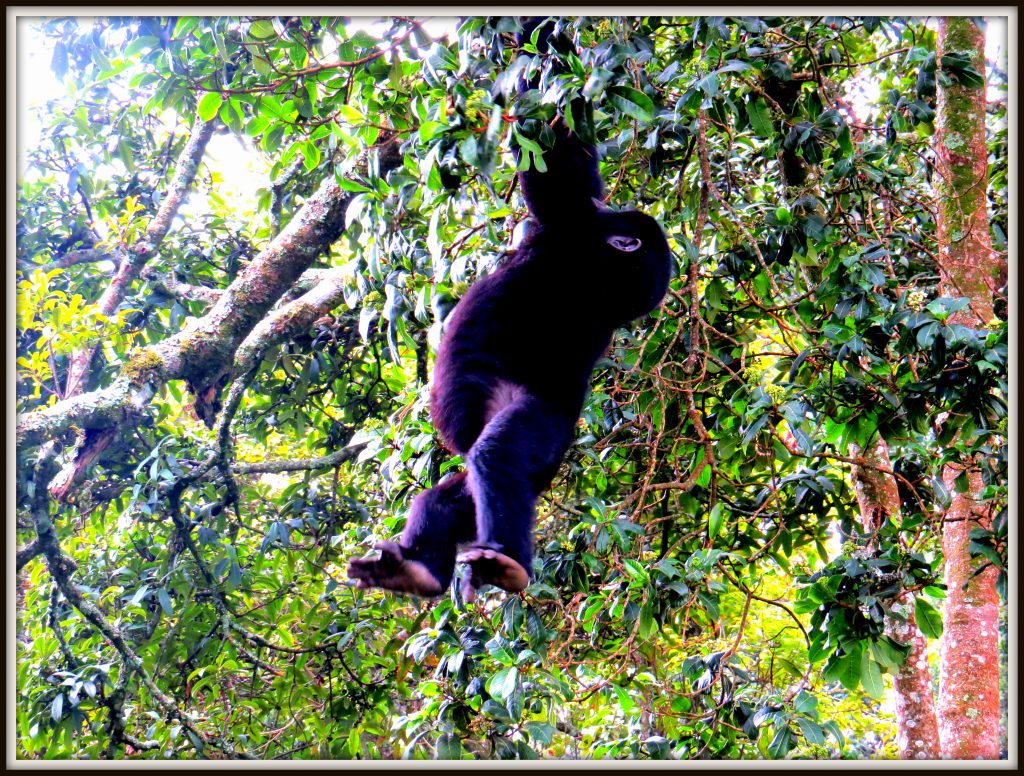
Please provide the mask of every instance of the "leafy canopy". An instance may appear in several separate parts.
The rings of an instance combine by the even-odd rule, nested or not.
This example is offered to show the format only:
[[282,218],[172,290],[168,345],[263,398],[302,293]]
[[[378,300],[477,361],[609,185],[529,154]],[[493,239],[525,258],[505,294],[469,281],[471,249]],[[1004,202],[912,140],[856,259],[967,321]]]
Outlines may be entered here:
[[[345,282],[336,308],[267,349],[231,424],[237,503],[216,469],[189,479],[220,443],[192,413],[183,381],[163,384],[146,421],[120,435],[68,503],[48,505],[63,549],[78,563],[74,581],[142,659],[137,671],[55,587],[46,564],[33,560],[21,577],[18,661],[20,757],[200,757],[242,752],[263,758],[814,757],[892,755],[894,728],[879,699],[906,649],[883,633],[883,618],[915,615],[927,637],[940,636],[941,565],[936,510],[950,501],[939,467],[977,455],[998,518],[974,539],[979,562],[1005,568],[1007,330],[1002,318],[976,329],[952,321],[968,301],[939,295],[930,173],[936,78],[972,83],[979,75],[954,53],[936,62],[934,33],[918,19],[699,17],[566,18],[560,23],[577,48],[541,57],[532,43],[516,49],[514,18],[468,17],[437,38],[416,20],[395,17],[373,25],[323,17],[120,18],[45,21],[53,69],[68,91],[33,117],[42,132],[18,191],[18,412],[56,403],[73,353],[98,343],[93,384],[107,386],[142,347],[163,341],[209,310],[199,289],[222,290],[291,219],[324,177],[352,195],[342,236],[315,266],[340,270]],[[680,262],[663,309],[621,332],[599,366],[572,451],[538,513],[536,580],[520,598],[492,591],[468,608],[455,593],[435,603],[355,590],[344,578],[346,561],[401,530],[412,496],[461,464],[440,447],[428,419],[428,372],[444,319],[472,281],[502,261],[513,225],[525,216],[509,147],[519,145],[523,164],[538,164],[553,116],[580,94],[594,106],[572,129],[598,145],[612,203],[658,217]],[[187,206],[114,314],[98,313],[97,300],[111,281],[109,262],[67,261],[71,251],[107,252],[136,243],[159,207],[196,116],[239,138],[267,175],[251,204],[225,194],[232,172],[204,164]],[[871,537],[863,532],[852,485],[853,465],[880,437],[888,442],[901,502]],[[1006,132],[1003,107],[992,114],[990,199],[996,248],[1006,249]],[[42,488],[27,458],[19,467],[19,541],[31,541],[31,495]],[[245,474],[251,462],[302,462],[348,447],[359,452],[337,465]],[[402,164],[385,174],[370,149],[392,135],[401,140]],[[154,692],[166,693],[205,739],[167,711]],[[519,77],[538,74],[539,89],[517,94]]]

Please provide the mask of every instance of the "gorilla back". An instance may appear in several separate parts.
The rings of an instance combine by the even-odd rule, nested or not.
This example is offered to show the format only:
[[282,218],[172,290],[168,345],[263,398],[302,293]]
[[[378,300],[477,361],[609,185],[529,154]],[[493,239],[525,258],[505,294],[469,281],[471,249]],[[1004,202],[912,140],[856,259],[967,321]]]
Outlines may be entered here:
[[453,310],[435,363],[432,408],[434,423],[450,450],[467,454],[491,415],[523,392],[566,410],[574,423],[583,404],[593,366],[606,349],[616,328],[652,310],[664,296],[668,283],[671,255],[661,229],[653,219],[636,211],[619,213],[594,208],[588,219],[569,228],[544,227],[532,234],[500,270],[478,281]]

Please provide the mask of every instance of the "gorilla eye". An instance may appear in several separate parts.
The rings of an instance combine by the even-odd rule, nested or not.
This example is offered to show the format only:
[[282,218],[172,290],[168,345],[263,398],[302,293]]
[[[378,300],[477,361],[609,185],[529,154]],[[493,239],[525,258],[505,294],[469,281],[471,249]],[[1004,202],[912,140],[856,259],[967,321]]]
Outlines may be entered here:
[[638,250],[641,246],[641,241],[637,238],[617,235],[613,235],[608,238],[607,242],[617,250],[625,252],[632,252]]

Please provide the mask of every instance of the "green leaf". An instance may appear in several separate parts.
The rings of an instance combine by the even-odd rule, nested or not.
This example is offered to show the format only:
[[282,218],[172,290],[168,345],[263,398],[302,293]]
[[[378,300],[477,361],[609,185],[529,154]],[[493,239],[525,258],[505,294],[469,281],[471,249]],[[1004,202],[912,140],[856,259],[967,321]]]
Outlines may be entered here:
[[190,32],[196,28],[201,20],[201,17],[189,16],[184,16],[179,18],[175,26],[171,37],[175,39],[180,39],[186,37]]
[[213,35],[217,49],[224,63],[230,63],[232,58],[231,52],[229,50],[224,37],[219,31],[215,31]]
[[54,721],[59,722],[62,716],[64,697],[63,693],[58,693],[53,700],[51,706],[51,717]]
[[732,60],[716,70],[715,73],[719,74],[731,72],[743,72],[752,70],[755,68],[750,64],[740,60]]
[[869,651],[865,650],[862,654],[860,673],[860,681],[866,692],[872,697],[878,699],[884,695],[884,682],[879,664],[870,658]]
[[825,742],[825,735],[823,730],[817,723],[805,718],[797,718],[796,721],[806,742],[815,745],[823,745]]
[[264,76],[269,75],[273,69],[269,60],[254,53],[252,62],[254,69],[259,75]]
[[364,193],[372,193],[373,189],[355,181],[347,178],[335,179],[339,187],[343,190],[351,192]]
[[205,745],[201,739],[191,730],[186,730],[186,733],[192,744],[201,756],[205,748]]
[[940,587],[933,585],[923,587],[922,592],[933,598],[942,599],[946,599],[946,591]]
[[539,759],[539,755],[533,750],[525,740],[519,740],[516,744],[516,752],[520,760],[534,760]]
[[293,118],[294,113],[285,109],[281,103],[276,99],[268,95],[263,95],[259,100],[258,106],[260,113],[279,120],[289,121]]
[[223,95],[218,92],[208,92],[200,101],[197,108],[198,115],[204,121],[208,121],[216,115],[220,108],[223,101]]
[[245,131],[246,134],[252,137],[260,135],[270,124],[270,119],[265,116],[260,115],[254,117],[246,124]]
[[770,109],[762,99],[759,98],[755,100],[749,100],[746,104],[746,112],[752,128],[759,137],[771,137],[774,131],[772,122]]
[[759,416],[747,429],[743,436],[742,441],[743,445],[749,444],[767,422],[769,418],[769,414],[765,413]]
[[838,743],[840,750],[845,749],[845,739],[838,724],[835,720],[829,720],[822,724],[822,728],[834,738]]
[[649,577],[647,570],[638,561],[631,559],[623,559],[623,564],[628,575],[636,579],[646,581]]
[[783,725],[777,732],[768,747],[768,755],[774,759],[784,759],[791,749],[793,744],[793,734],[788,725]]
[[459,737],[453,734],[443,734],[438,737],[436,745],[436,759],[443,760],[456,760],[461,758],[462,750],[462,746]]
[[872,657],[882,666],[890,671],[896,671],[904,662],[909,651],[909,647],[904,646],[897,643],[887,636],[883,636],[880,640],[871,645],[870,650]]
[[641,638],[648,639],[657,627],[657,623],[653,615],[652,608],[652,604],[649,602],[640,608],[639,623],[639,634]]
[[487,684],[487,691],[494,697],[503,700],[514,692],[518,676],[518,671],[513,665],[499,670],[491,677]]
[[[413,754],[417,745],[421,739],[431,732],[431,727],[425,727],[413,737],[403,749],[402,758],[408,760],[413,758]],[[489,701],[489,703],[494,703],[493,701]]]
[[635,704],[625,689],[622,688],[617,685],[612,685],[612,688],[618,699],[620,707],[625,714],[631,714],[635,709]]
[[555,731],[555,727],[549,723],[534,721],[525,723],[525,727],[530,736],[531,741],[546,745],[551,743]]
[[811,266],[816,267],[820,265],[816,246],[812,243],[809,242],[806,253],[803,253],[798,250],[794,252],[794,256],[799,263],[805,266]]
[[609,102],[619,110],[629,116],[639,121],[648,122],[652,121],[654,117],[655,107],[652,99],[642,92],[631,87],[623,86],[610,87],[607,93]]
[[260,39],[265,39],[277,36],[272,22],[263,18],[252,23],[250,27],[250,34],[254,37]]
[[513,721],[504,705],[492,699],[489,699],[483,703],[481,709],[482,713],[492,718],[504,723],[510,723]]
[[63,42],[56,42],[51,60],[51,67],[58,80],[62,80],[68,69],[68,54],[66,46]]
[[811,716],[816,717],[818,701],[817,697],[809,693],[805,690],[801,690],[794,700],[794,708],[797,712]]
[[513,695],[516,691],[518,683],[519,673],[518,669],[514,667],[510,667],[507,671],[504,681],[503,687],[500,689],[501,697],[507,698]]
[[858,649],[838,657],[833,657],[831,664],[824,673],[825,678],[831,681],[839,681],[843,687],[850,691],[856,690],[860,682],[861,672],[861,660],[862,650]]
[[853,155],[853,147],[851,135],[849,127],[844,125],[837,138],[837,142],[844,156],[847,157]]
[[941,61],[942,72],[949,76],[965,87],[974,88],[981,88],[985,83],[983,76],[974,68],[970,54],[963,52],[953,52],[942,56]]
[[711,73],[698,81],[695,85],[696,88],[701,90],[707,98],[714,98],[719,92],[719,80],[716,74]]
[[159,602],[165,614],[169,615],[173,615],[173,608],[171,600],[167,590],[164,588],[160,588],[157,593],[158,602]]
[[696,485],[702,488],[706,488],[710,484],[712,473],[712,469],[710,465],[704,465],[701,470],[695,482]]
[[321,158],[321,154],[318,146],[311,140],[305,142],[302,147],[304,169],[308,172],[312,171],[319,165]]
[[[720,531],[724,522],[725,510],[723,502],[717,502],[710,512],[709,519],[708,533],[710,537],[714,538]],[[710,472],[710,465],[706,469]]]
[[140,603],[149,591],[149,586],[144,584],[136,592],[129,602],[129,606],[133,606]]
[[929,638],[937,638],[941,636],[943,630],[941,614],[923,597],[918,596],[915,600],[915,617],[918,627],[925,636]]

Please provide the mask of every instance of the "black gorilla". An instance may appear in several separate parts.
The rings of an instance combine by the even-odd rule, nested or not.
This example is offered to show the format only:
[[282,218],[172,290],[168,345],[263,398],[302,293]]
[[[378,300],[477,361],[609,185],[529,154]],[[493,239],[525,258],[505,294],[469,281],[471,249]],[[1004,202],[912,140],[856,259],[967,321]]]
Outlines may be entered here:
[[347,572],[362,587],[375,587],[427,596],[442,594],[452,579],[459,544],[467,546],[457,559],[470,565],[467,599],[484,583],[512,591],[522,590],[529,582],[532,554],[532,521],[536,500],[552,480],[572,440],[594,365],[610,344],[615,329],[656,308],[668,289],[672,252],[657,222],[641,212],[613,212],[594,199],[602,193],[595,150],[574,137],[559,120],[555,125],[555,146],[544,154],[547,172],[520,172],[522,192],[536,223],[504,267],[474,284],[452,313],[436,359],[431,396],[432,420],[448,448],[465,456],[467,469],[416,497],[399,543],[379,543],[380,559],[353,560]]

